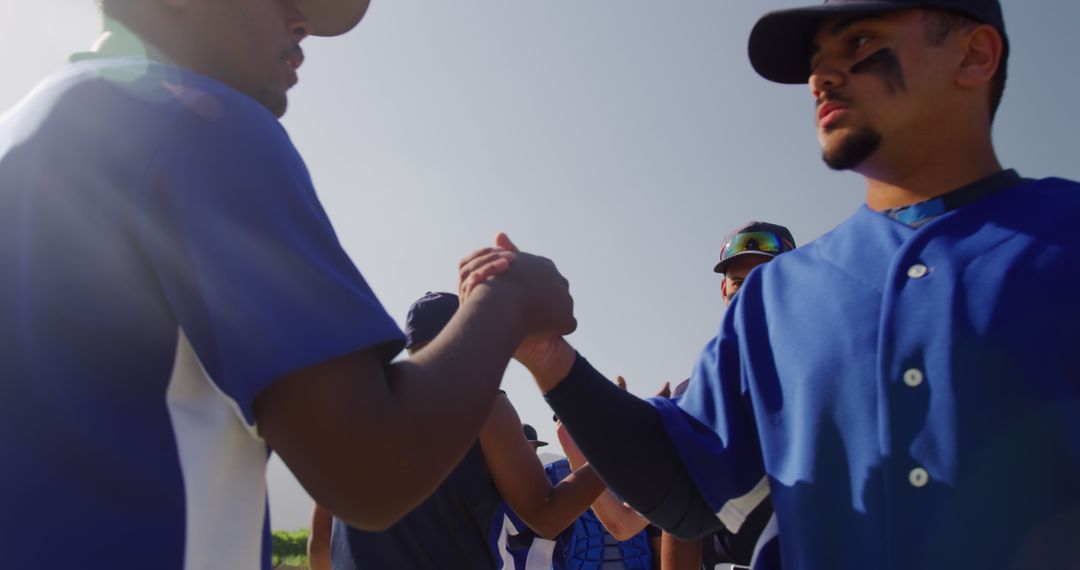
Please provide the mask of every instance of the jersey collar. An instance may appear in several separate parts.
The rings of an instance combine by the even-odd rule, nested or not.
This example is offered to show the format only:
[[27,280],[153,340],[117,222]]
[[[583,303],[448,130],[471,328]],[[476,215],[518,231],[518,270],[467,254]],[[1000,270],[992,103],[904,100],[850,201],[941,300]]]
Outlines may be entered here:
[[881,211],[882,214],[911,227],[920,227],[945,213],[962,207],[980,200],[1019,183],[1022,179],[1014,169],[1007,169],[994,174],[935,198],[915,204]]

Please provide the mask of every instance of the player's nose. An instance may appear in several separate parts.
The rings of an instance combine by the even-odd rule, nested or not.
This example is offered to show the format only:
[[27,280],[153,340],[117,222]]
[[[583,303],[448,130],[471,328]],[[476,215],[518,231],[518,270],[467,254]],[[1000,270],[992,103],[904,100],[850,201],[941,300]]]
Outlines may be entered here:
[[845,79],[845,75],[839,67],[827,61],[823,61],[818,64],[812,72],[808,80],[808,84],[815,101],[820,101],[827,92],[837,89],[843,86]]

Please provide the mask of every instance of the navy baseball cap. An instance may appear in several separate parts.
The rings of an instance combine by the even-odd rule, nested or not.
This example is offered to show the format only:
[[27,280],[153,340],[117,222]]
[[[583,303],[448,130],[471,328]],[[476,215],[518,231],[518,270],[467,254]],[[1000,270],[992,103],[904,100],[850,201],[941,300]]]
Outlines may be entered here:
[[721,249],[720,260],[713,269],[717,273],[724,273],[732,260],[740,256],[751,255],[774,257],[782,253],[793,250],[796,246],[792,234],[786,227],[766,222],[751,221],[734,230],[725,237]]
[[965,15],[979,22],[994,26],[1001,34],[1004,44],[1003,62],[1007,56],[1008,46],[1001,6],[998,0],[825,0],[824,4],[813,6],[774,11],[766,14],[758,20],[751,33],[749,41],[749,56],[752,65],[759,75],[771,81],[787,84],[799,84],[808,82],[814,38],[822,21],[835,16],[868,16],[912,8],[931,8],[949,11]]
[[357,25],[365,14],[369,6],[370,0],[292,0],[295,5],[308,19],[311,25],[311,34],[315,36],[336,36],[346,33]]
[[406,341],[405,349],[409,349],[418,344],[423,344],[429,342],[436,337],[451,319],[458,308],[460,302],[456,294],[444,292],[428,292],[412,304],[407,314],[405,327]]
[[534,427],[528,424],[523,424],[523,430],[525,437],[530,443],[534,444],[538,447],[546,446],[549,443],[542,441],[538,440],[538,436],[537,432]]

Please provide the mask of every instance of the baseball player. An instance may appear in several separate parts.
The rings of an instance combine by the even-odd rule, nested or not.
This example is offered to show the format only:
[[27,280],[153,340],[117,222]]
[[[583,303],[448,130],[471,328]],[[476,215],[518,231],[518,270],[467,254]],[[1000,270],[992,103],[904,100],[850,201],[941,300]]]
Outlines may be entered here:
[[[745,515],[733,524],[697,541],[682,541],[665,532],[662,544],[664,570],[697,567],[712,568],[719,564],[749,564],[760,537],[774,514],[767,484],[761,484],[742,497],[731,500],[732,507]],[[794,238],[786,227],[766,222],[751,221],[735,229],[724,238],[721,246],[720,259],[714,267],[714,272],[722,274],[721,292],[725,306],[729,306],[753,269],[772,260],[780,254],[794,250],[796,246]],[[688,379],[676,386],[672,395],[679,398],[690,383]]]
[[[495,399],[502,373],[521,338],[552,326],[572,331],[571,301],[551,263],[527,255],[517,277],[466,301],[442,334],[410,363],[391,363],[405,339],[340,245],[316,195],[304,163],[279,122],[305,56],[300,46],[308,35],[337,36],[359,23],[368,0],[100,0],[105,31],[89,52],[78,54],[0,119],[0,464],[0,527],[5,568],[269,569],[270,539],[264,474],[270,447],[276,451],[314,499],[359,528],[386,528],[430,494],[470,448]],[[488,258],[504,265],[510,256],[493,251]]]
[[[817,132],[828,167],[856,172],[866,180],[866,204],[832,232],[751,272],[694,369],[692,381],[682,399],[642,401],[617,389],[561,338],[532,340],[517,352],[586,456],[613,490],[661,527],[683,537],[696,537],[746,516],[730,503],[767,480],[774,502],[779,540],[756,552],[755,568],[867,568],[1067,568],[1080,559],[1080,365],[1080,305],[1075,298],[1080,282],[1080,184],[1055,178],[1030,179],[1000,166],[991,139],[991,124],[1004,88],[1009,41],[998,0],[830,0],[820,5],[768,13],[756,23],[749,40],[750,61],[761,76],[778,83],[808,83],[816,106]],[[651,458],[627,460],[613,449],[630,439]],[[480,265],[463,279],[463,291],[498,272]],[[512,250],[512,242],[500,235],[497,244]]]

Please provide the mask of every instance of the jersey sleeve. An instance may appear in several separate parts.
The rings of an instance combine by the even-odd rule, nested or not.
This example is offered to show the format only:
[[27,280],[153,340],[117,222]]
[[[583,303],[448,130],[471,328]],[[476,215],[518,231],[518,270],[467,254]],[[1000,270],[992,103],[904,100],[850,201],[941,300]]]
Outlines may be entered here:
[[306,168],[281,126],[261,109],[233,109],[227,104],[210,116],[190,114],[177,120],[157,151],[143,182],[142,202],[136,209],[141,243],[160,284],[163,297],[213,383],[236,404],[248,426],[255,426],[251,403],[267,385],[294,371],[363,349],[373,348],[387,362],[403,347],[403,335],[342,248],[316,196]]
[[748,391],[743,380],[739,336],[736,332],[736,316],[738,308],[737,303],[729,308],[719,334],[707,344],[700,354],[685,392],[674,400],[656,397],[648,400],[660,413],[663,426],[701,495],[720,517],[730,502],[752,491],[765,475],[759,440]]

